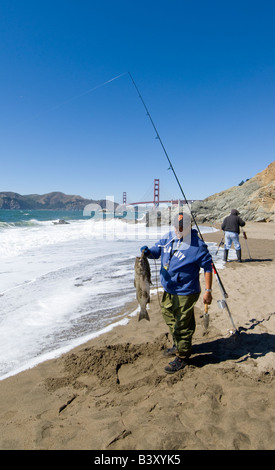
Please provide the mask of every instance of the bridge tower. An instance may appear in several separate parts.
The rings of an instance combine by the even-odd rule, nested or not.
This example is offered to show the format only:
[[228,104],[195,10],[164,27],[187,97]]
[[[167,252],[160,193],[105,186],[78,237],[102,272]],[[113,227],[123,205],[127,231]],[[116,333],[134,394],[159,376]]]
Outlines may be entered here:
[[126,192],[123,192],[123,205],[126,205],[126,198],[127,200],[126,196]]
[[160,191],[159,184],[159,179],[154,179],[154,206],[157,207],[159,206],[159,194],[160,196],[159,189]]

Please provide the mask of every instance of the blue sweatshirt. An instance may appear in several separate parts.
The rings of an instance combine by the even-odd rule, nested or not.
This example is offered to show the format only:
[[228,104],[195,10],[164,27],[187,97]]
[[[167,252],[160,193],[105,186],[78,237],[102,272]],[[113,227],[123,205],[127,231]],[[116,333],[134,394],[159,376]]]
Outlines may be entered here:
[[201,292],[199,278],[200,267],[206,272],[212,272],[212,259],[206,244],[198,237],[197,231],[192,229],[191,232],[191,243],[187,245],[184,241],[179,240],[173,231],[168,233],[151,248],[150,252],[147,256],[152,259],[158,259],[161,255],[161,260],[160,281],[165,291],[171,294],[182,295],[188,295]]

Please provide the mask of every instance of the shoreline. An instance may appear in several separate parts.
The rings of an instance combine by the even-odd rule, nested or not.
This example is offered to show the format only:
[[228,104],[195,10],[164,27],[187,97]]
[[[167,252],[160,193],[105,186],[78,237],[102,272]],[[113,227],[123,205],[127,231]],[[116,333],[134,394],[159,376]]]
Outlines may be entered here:
[[[43,354],[31,360],[29,360],[27,364],[23,365],[19,368],[0,377],[0,382],[23,372],[31,369],[37,366],[42,363],[56,359],[68,353],[73,350],[86,344],[100,336],[108,333],[119,326],[126,326],[129,321],[131,317],[136,316],[138,312],[137,308],[126,315],[124,318],[113,322],[109,324],[105,327],[93,333],[88,334],[83,337],[80,337],[72,341],[69,345],[58,348]],[[130,302],[130,306],[131,304],[134,302]],[[125,310],[129,310],[126,307]]]
[[[191,450],[275,450],[275,407],[273,403],[275,382],[274,366],[275,352],[274,272],[275,224],[247,224],[245,228],[252,260],[248,259],[244,238],[240,236],[244,263],[229,262],[220,275],[229,294],[228,303],[240,335],[230,335],[231,324],[225,310],[220,310],[217,305],[220,294],[217,284],[213,279],[213,301],[209,309],[210,319],[209,329],[205,331],[203,325],[203,307],[201,295],[195,310],[197,328],[194,337],[192,355],[186,368],[171,377],[163,372],[168,361],[162,354],[163,349],[171,345],[166,326],[161,316],[157,293],[152,296],[149,312],[150,322],[137,320],[137,315],[131,317],[126,325],[119,325],[58,357],[41,363],[34,367],[0,381],[0,449],[21,450]],[[205,241],[220,242],[222,231],[204,234]],[[202,290],[205,282],[201,276]]]

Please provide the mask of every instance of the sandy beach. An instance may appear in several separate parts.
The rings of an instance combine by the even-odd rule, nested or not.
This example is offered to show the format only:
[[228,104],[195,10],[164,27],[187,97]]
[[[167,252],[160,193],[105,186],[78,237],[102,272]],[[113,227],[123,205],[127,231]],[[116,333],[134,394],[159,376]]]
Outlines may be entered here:
[[[49,361],[0,382],[0,450],[243,450],[275,450],[275,292],[275,223],[246,223],[250,259],[244,238],[240,235],[243,257],[242,264],[231,261],[219,273],[228,294],[228,304],[239,334],[232,334],[232,325],[226,311],[219,308],[217,301],[222,298],[217,282],[213,280],[213,301],[209,309],[210,321],[208,330],[204,329],[202,295],[197,303],[196,312],[197,329],[194,337],[192,355],[186,368],[173,375],[168,375],[163,371],[169,360],[163,356],[163,350],[172,344],[160,312],[159,299],[162,293],[154,288],[149,311],[150,322],[132,316],[126,326],[120,326],[54,360]],[[205,241],[220,244],[222,231],[204,235]],[[204,289],[203,274],[200,282]],[[133,310],[138,307],[134,301]]]

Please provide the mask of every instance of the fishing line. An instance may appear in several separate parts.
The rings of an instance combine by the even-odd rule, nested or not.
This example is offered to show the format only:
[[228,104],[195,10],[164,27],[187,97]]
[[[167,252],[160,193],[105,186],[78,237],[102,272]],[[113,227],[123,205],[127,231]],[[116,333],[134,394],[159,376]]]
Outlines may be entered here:
[[112,78],[82,93],[67,100],[61,103],[54,108],[52,109],[56,109],[58,107],[68,103],[72,101],[88,94],[98,89],[127,74],[127,72],[125,72],[121,74]]
[[[110,83],[127,74],[127,72],[125,72],[108,80],[98,85],[97,85],[90,89],[80,94],[66,100],[60,103],[55,105],[52,107],[45,110],[44,113],[45,113],[48,113],[57,109],[64,105],[69,103],[90,93]],[[43,114],[41,111],[41,113],[31,118],[30,120],[32,120],[39,116]]]
[[[203,237],[197,223],[194,215],[191,209],[182,187],[174,168],[159,134],[149,111],[145,103],[135,82],[130,72],[128,73],[135,88],[142,102],[147,114],[156,133],[156,137],[159,141],[169,163],[169,169],[171,169],[173,173],[182,194],[186,204],[189,210],[194,223],[199,234],[203,242],[204,241]],[[220,289],[223,296],[223,300],[221,301],[223,306],[222,308],[226,308],[234,329],[234,332],[237,333],[238,332],[236,328],[234,323],[226,301],[228,295],[225,289],[218,272],[212,259],[212,264],[215,277],[218,283]]]

